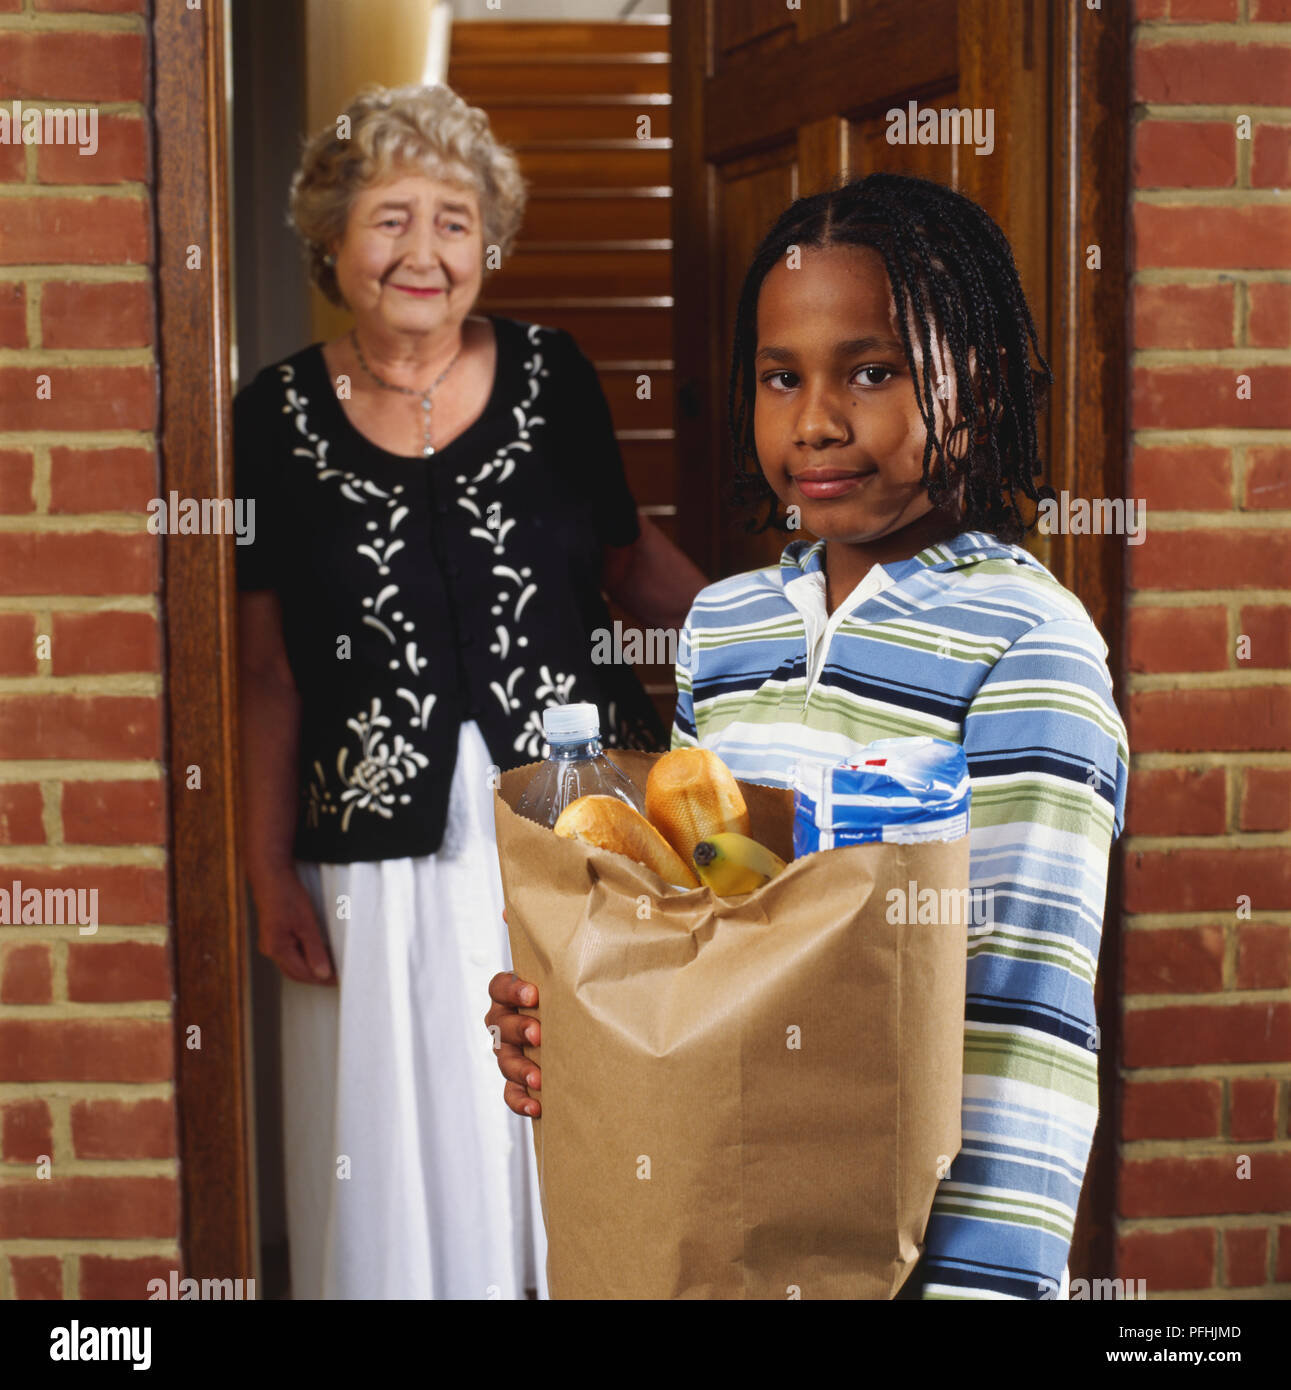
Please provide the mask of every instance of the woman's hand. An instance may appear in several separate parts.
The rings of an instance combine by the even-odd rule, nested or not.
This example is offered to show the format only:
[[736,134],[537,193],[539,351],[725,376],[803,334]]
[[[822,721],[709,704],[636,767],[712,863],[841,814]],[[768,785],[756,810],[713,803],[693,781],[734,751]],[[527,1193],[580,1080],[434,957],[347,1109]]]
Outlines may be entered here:
[[540,1068],[523,1054],[523,1045],[539,1045],[541,1036],[538,1018],[519,1013],[519,1006],[532,1007],[538,1003],[538,990],[532,983],[521,980],[512,972],[500,972],[489,982],[489,995],[493,1002],[484,1020],[493,1038],[498,1067],[506,1079],[503,1098],[508,1107],[518,1114],[538,1117],[541,1113],[541,1104],[528,1096],[525,1087],[540,1089]]
[[292,868],[287,867],[256,879],[252,884],[258,927],[258,946],[261,953],[274,961],[287,977],[305,983],[335,983],[335,974],[325,937],[309,894]]

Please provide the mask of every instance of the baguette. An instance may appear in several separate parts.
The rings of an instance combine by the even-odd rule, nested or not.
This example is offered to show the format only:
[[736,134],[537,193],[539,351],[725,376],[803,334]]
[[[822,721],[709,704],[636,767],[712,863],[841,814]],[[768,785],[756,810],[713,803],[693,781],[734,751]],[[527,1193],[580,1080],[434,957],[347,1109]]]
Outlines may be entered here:
[[699,880],[688,863],[682,860],[655,827],[624,801],[609,795],[588,795],[576,799],[562,813],[553,827],[555,834],[596,847],[625,855],[651,869],[667,882],[680,887],[699,888]]
[[716,834],[733,831],[746,836],[750,834],[750,818],[739,785],[720,757],[706,748],[680,748],[663,755],[652,764],[646,786],[646,811],[649,819],[685,863],[690,865],[696,844]]

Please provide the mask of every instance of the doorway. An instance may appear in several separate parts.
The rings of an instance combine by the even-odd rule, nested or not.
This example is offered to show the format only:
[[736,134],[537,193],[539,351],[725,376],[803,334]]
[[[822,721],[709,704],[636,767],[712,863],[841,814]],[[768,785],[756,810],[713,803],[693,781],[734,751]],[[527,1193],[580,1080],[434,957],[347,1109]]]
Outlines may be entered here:
[[[641,431],[638,468],[684,547],[712,577],[761,563],[767,542],[728,526],[720,491],[728,469],[724,398],[735,275],[776,210],[841,173],[891,168],[949,179],[981,201],[1011,235],[1055,373],[1047,449],[1061,485],[1082,496],[1122,496],[1125,429],[1127,17],[1027,0],[838,0],[801,7],[708,1],[676,7],[671,23],[655,23],[647,53],[666,52],[667,113],[648,138],[661,141],[669,195],[669,222],[632,237],[631,202],[584,195],[595,218],[584,240],[603,243],[642,276],[640,304],[601,307],[639,317],[646,356],[618,355],[612,338],[590,355],[606,374],[644,367],[666,384],[663,415],[619,425]],[[236,382],[316,337],[300,261],[282,214],[307,107],[303,68],[307,0],[213,2],[198,24],[159,10],[156,22],[163,485],[190,496],[230,496],[229,405]],[[177,1048],[186,1272],[202,1278],[254,1270],[266,1298],[283,1293],[281,1166],[274,1153],[278,1101],[268,965],[251,948],[237,853],[232,546],[219,553],[166,548],[171,771],[200,762],[206,790],[202,806],[174,798],[171,831],[179,1024],[199,1023],[208,1042],[200,1056]],[[1072,1278],[1110,1270],[1113,1191],[1119,864],[1112,858],[1099,981],[1101,1113],[1070,1261]],[[883,136],[885,111],[907,101],[994,110],[1002,158],[982,160],[952,147],[891,146]],[[1109,645],[1114,679],[1120,676],[1121,577],[1114,547],[1096,561],[1057,536],[1040,557],[1081,598]],[[534,142],[581,139],[549,105],[507,106],[497,94],[499,119],[512,121],[507,138],[523,144],[528,120]],[[206,279],[185,273],[183,247],[203,235],[213,250]],[[566,236],[549,233],[528,269],[559,267]],[[507,59],[480,35],[475,71],[505,76]],[[549,310],[596,325],[595,309],[554,299]],[[677,506],[678,458],[686,461],[686,507]],[[235,282],[225,252],[232,233],[238,248]],[[1099,247],[1099,272],[1085,271],[1089,246]],[[649,277],[666,255],[664,293]],[[232,67],[232,113],[225,100],[225,68]],[[582,193],[596,188],[594,159]]]

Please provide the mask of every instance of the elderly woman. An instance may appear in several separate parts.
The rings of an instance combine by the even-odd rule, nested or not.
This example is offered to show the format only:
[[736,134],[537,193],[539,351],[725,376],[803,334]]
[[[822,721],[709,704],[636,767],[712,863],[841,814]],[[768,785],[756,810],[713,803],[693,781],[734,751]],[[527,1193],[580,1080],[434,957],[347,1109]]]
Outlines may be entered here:
[[442,87],[365,90],[337,123],[309,141],[292,189],[292,218],[307,247],[314,283],[353,314],[353,330],[262,370],[236,397],[234,431],[238,495],[256,501],[255,544],[238,548],[245,841],[261,950],[280,966],[288,1234],[294,1298],[512,1298],[545,1293],[545,1241],[526,1122],[496,1105],[478,1011],[491,975],[510,966],[491,813],[495,771],[542,756],[541,710],[571,700],[597,704],[607,744],[664,747],[664,730],[633,671],[592,662],[592,632],[610,625],[602,587],[646,626],[679,626],[704,576],[636,513],[596,373],[567,332],[472,312],[489,264],[509,253],[521,222],[525,192],[513,156],[494,142],[484,113]]

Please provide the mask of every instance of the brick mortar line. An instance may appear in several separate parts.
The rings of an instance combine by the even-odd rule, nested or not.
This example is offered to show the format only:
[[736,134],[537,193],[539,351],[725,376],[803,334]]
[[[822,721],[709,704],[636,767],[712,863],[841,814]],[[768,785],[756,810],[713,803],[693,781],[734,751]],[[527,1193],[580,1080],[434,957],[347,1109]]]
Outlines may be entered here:
[[1252,509],[1228,512],[1222,511],[1154,511],[1149,505],[1147,520],[1148,532],[1154,527],[1165,532],[1177,532],[1191,529],[1214,530],[1254,530],[1267,529],[1277,532],[1285,530],[1291,522],[1291,509],[1285,508]]
[[179,1159],[142,1158],[138,1159],[83,1159],[67,1158],[53,1163],[55,1177],[51,1179],[39,1179],[5,1172],[7,1165],[0,1165],[0,1188],[20,1186],[36,1181],[55,1182],[59,1176],[72,1177],[179,1177]]
[[1228,835],[1177,835],[1173,836],[1136,834],[1122,837],[1122,843],[1127,851],[1146,852],[1173,850],[1228,848],[1257,849],[1286,847],[1291,841],[1291,831],[1243,831]]
[[1132,285],[1155,286],[1196,284],[1201,287],[1212,287],[1218,284],[1291,284],[1291,273],[1284,269],[1240,269],[1153,267],[1139,267],[1131,274]]
[[[18,867],[39,868],[126,867],[164,867],[166,862],[165,846],[131,845],[105,845],[60,844],[39,846],[0,846],[0,872],[10,872]],[[9,886],[0,882],[0,888]]]
[[115,15],[75,12],[68,14],[43,12],[39,14],[25,12],[0,16],[0,33],[57,33],[66,34],[84,33],[91,34],[107,32],[134,33],[147,37],[142,15]]
[[[1129,673],[1129,690],[1133,693],[1155,693],[1165,690],[1180,692],[1234,691],[1265,688],[1283,688],[1291,684],[1291,671],[1275,668],[1262,668],[1252,669],[1235,668],[1215,671],[1164,673]],[[40,681],[39,677],[0,678],[0,694],[6,693],[7,681]]]
[[66,1006],[75,1002],[69,998],[67,971],[69,946],[71,942],[69,938],[63,938],[50,943],[50,951],[53,975],[53,985],[50,1003]]
[[[0,533],[41,535],[80,534],[96,531],[107,531],[122,534],[160,535],[148,530],[149,515],[143,510],[135,512],[55,513],[0,514]],[[210,539],[197,534],[189,538]]]
[[1122,915],[1122,921],[1127,930],[1154,930],[1160,928],[1184,928],[1196,926],[1218,925],[1240,929],[1258,925],[1291,926],[1291,910],[1256,914],[1248,921],[1235,919],[1232,910],[1226,908],[1210,912],[1148,913],[1127,913]]
[[[0,677],[0,697],[34,694],[103,696],[161,696],[164,692],[163,674],[157,673],[50,676]],[[1286,680],[1291,681],[1291,673],[1285,673]]]
[[1158,1232],[1165,1233],[1198,1225],[1213,1225],[1220,1229],[1268,1229],[1271,1218],[1285,1216],[1291,1213],[1290,1209],[1255,1213],[1215,1213],[1173,1216],[1139,1217],[1128,1217],[1117,1214],[1117,1221],[1121,1226],[1146,1233]]
[[28,286],[25,297],[25,325],[29,345],[39,347],[43,340],[41,316],[44,282],[37,282]]
[[[1258,606],[1282,606],[1291,601],[1291,589],[1159,590],[1139,588],[1126,590],[1127,608],[1195,608],[1201,606],[1229,605]],[[0,601],[0,612],[5,608]]]
[[[1291,925],[1291,913],[1269,914],[1254,914],[1249,922],[1234,920],[1230,911],[1226,909],[1211,913],[1147,914],[1123,914],[1122,925],[1125,932],[1148,933],[1159,931],[1217,926],[1222,927],[1226,935],[1236,937],[1244,929],[1262,925],[1282,926]],[[1285,920],[1272,921],[1275,916]],[[1228,992],[1239,992],[1233,987]]]
[[49,449],[44,446],[37,446],[32,453],[33,467],[31,496],[38,515],[48,512],[52,497],[52,461]]
[[1162,99],[1132,99],[1129,106],[1132,138],[1135,128],[1145,120],[1160,121],[1175,119],[1182,121],[1213,121],[1234,124],[1238,116],[1247,115],[1255,122],[1282,123],[1291,117],[1291,107],[1287,103],[1267,102],[1233,102],[1190,100],[1183,96],[1176,102]]
[[118,429],[82,430],[0,431],[0,449],[55,447],[71,448],[80,451],[101,449],[134,448],[156,453],[159,447],[154,432]]
[[1155,37],[1167,43],[1171,39],[1181,42],[1198,41],[1235,43],[1239,46],[1245,46],[1237,36],[1249,36],[1247,43],[1264,43],[1266,34],[1285,42],[1291,42],[1291,33],[1286,33],[1287,25],[1277,21],[1257,21],[1243,18],[1236,21],[1181,22],[1177,20],[1134,20],[1131,32],[1131,43],[1158,48],[1161,44],[1145,41]]
[[[1123,1020],[1129,1013],[1148,1014],[1170,1008],[1197,1005],[1221,1009],[1230,1009],[1245,1004],[1286,1003],[1287,995],[1285,988],[1229,992],[1217,991],[1209,994],[1178,996],[1128,995],[1121,998]],[[1266,1067],[1280,1064],[1274,1061],[1256,1064]],[[14,1005],[10,1007],[39,1007]]]
[[69,1103],[74,1101],[119,1100],[131,1103],[146,1100],[174,1100],[174,1088],[172,1083],[129,1083],[56,1081],[52,1082],[0,1082],[0,1105],[32,1099],[31,1087],[38,1086],[45,1088],[40,1098],[66,1099]]
[[48,843],[61,845],[63,841],[63,829],[61,811],[62,783],[54,779],[43,779],[39,784],[42,800],[42,825]]
[[1135,188],[1131,195],[1131,207],[1142,206],[1176,207],[1190,209],[1202,207],[1217,208],[1230,211],[1258,207],[1286,207],[1286,195],[1273,188],[1242,189],[1238,188],[1173,188]]
[[102,184],[57,184],[29,182],[0,184],[0,204],[11,201],[29,201],[65,198],[84,201],[101,199],[151,201],[151,189],[147,183],[136,181],[122,181]]
[[146,283],[151,285],[153,267],[148,264],[136,265],[121,263],[105,265],[30,265],[0,266],[0,283],[26,283],[42,284],[47,281],[79,283],[85,281],[100,283]]
[[84,1021],[110,1021],[122,1019],[151,1022],[171,1020],[173,1016],[170,1002],[158,1000],[85,1002],[66,1000],[41,1005],[31,1004],[6,1004],[6,1020],[12,1022],[47,1022],[66,1023]]
[[[1194,610],[1200,606],[1202,597],[1207,600],[1204,606],[1224,606],[1235,616],[1240,607],[1269,606],[1285,606],[1291,603],[1291,590],[1259,590],[1174,591],[1132,590],[1127,593],[1127,609],[1183,609]],[[1264,594],[1263,598],[1251,598],[1252,594]]]
[[44,778],[54,778],[64,781],[164,780],[168,773],[167,765],[155,759],[140,758],[136,759],[12,759],[0,760],[0,782],[38,781]]
[[1168,1067],[1132,1068],[1118,1065],[1118,1079],[1122,1082],[1170,1082],[1184,1080],[1213,1080],[1217,1081],[1255,1079],[1263,1079],[1267,1074],[1268,1063],[1199,1063]]
[[[1291,364],[1291,348],[1250,347],[1239,342],[1236,346],[1221,348],[1165,348],[1135,349],[1131,351],[1131,368],[1153,369],[1207,366],[1248,366],[1254,368],[1269,366],[1285,366]],[[6,357],[24,350],[12,349],[7,353],[0,353],[0,365],[6,365]]]
[[[1185,445],[1262,447],[1268,445],[1286,446],[1287,430],[1278,428],[1217,426],[1186,429],[1170,429],[1159,427],[1146,427],[1132,430],[1132,443],[1152,446]],[[5,437],[0,434],[0,447]]]
[[[110,101],[100,101],[77,99],[58,99],[47,97],[2,97],[0,103],[11,111],[13,100],[21,100],[23,112],[29,109],[50,110],[62,110],[69,107],[97,110],[101,116],[135,115],[142,119],[149,117],[149,112],[142,102],[123,99]],[[36,149],[40,145],[32,144],[25,148]]]
[[[1133,103],[1131,134],[1144,122],[1189,124],[1205,122],[1233,125],[1236,140],[1236,121],[1239,116],[1250,116],[1253,126],[1260,124],[1281,124],[1291,120],[1291,106],[1284,105],[1219,103],[1181,103],[1177,104],[1149,101]],[[1239,142],[1249,146],[1254,143],[1253,139]]]
[[[0,1240],[0,1255],[25,1257],[58,1255],[67,1252],[65,1258],[74,1260],[83,1255],[103,1255],[121,1258],[139,1258],[151,1256],[180,1258],[176,1242],[156,1237],[87,1238],[65,1237],[52,1237],[46,1238],[22,1237]],[[8,1263],[7,1258],[0,1261],[0,1269]],[[72,1297],[69,1293],[64,1300],[70,1302]],[[123,1256],[122,1246],[128,1253]]]
[[1122,1159],[1130,1157],[1141,1160],[1165,1157],[1208,1158],[1229,1156],[1237,1145],[1258,1144],[1265,1146],[1259,1150],[1260,1157],[1291,1155],[1291,1143],[1285,1139],[1232,1139],[1210,1136],[1195,1136],[1190,1138],[1119,1140],[1119,1146]]
[[[145,845],[122,843],[103,845],[90,842],[55,840],[51,838],[39,843],[17,843],[5,845],[6,850],[27,855],[44,851],[61,855],[91,848],[114,853],[143,849],[156,850],[164,853],[167,847],[161,843]],[[39,867],[38,861],[32,860],[33,867]],[[100,932],[105,929],[100,926]]]
[[[35,634],[38,643],[43,638],[48,641],[50,653],[52,650],[53,617],[50,611],[42,606],[30,613],[34,620]],[[44,677],[53,675],[53,654],[46,656],[36,656],[37,676]]]
[[[1285,1002],[1287,997],[1285,986],[1249,990],[1223,989],[1190,993],[1124,994],[1119,997],[1123,1010],[1136,1009],[1146,1006],[1159,1007],[1176,1007],[1227,1000],[1239,1003],[1256,1003]],[[1288,1065],[1272,1062],[1264,1065],[1272,1067]],[[1278,1074],[1291,1076],[1291,1071]]]
[[14,348],[0,349],[0,368],[31,368],[54,367],[74,368],[100,366],[146,366],[157,365],[153,348],[136,346],[114,348],[50,349],[33,345],[26,348]]
[[113,944],[121,942],[137,942],[143,944],[166,944],[169,938],[169,928],[164,926],[100,926],[94,937],[80,937],[74,927],[38,926],[0,926],[0,944],[31,942],[50,945],[60,942],[77,942],[92,941],[104,944]]
[[29,613],[38,607],[42,618],[50,618],[61,613],[85,614],[90,613],[143,613],[159,617],[158,595],[85,596],[77,595],[60,596],[56,595],[36,596],[0,595],[0,613]]

